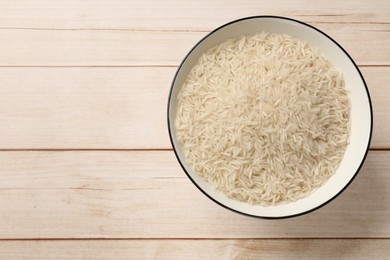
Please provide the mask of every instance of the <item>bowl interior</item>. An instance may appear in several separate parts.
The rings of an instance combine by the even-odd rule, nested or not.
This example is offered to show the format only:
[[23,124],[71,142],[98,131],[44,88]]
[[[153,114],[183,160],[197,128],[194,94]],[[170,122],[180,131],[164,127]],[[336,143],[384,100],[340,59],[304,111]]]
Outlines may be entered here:
[[[187,174],[197,187],[216,202],[230,209],[249,215],[270,218],[288,217],[308,212],[323,205],[336,196],[347,187],[359,170],[365,158],[370,142],[372,127],[372,110],[368,91],[363,78],[355,64],[342,48],[326,35],[312,27],[297,21],[280,17],[263,17],[259,16],[238,20],[218,28],[203,39],[191,50],[179,68],[173,83],[168,104],[168,126],[173,147],[180,163]],[[328,60],[343,73],[345,83],[351,102],[351,126],[350,141],[342,161],[336,173],[320,188],[306,198],[288,204],[265,207],[251,205],[230,199],[223,194],[214,190],[212,186],[203,180],[195,173],[187,162],[179,143],[176,138],[175,127],[175,113],[177,96],[187,75],[204,51],[228,39],[237,38],[243,35],[251,35],[263,31],[274,33],[284,33],[296,38],[307,42],[312,46],[318,48]]]

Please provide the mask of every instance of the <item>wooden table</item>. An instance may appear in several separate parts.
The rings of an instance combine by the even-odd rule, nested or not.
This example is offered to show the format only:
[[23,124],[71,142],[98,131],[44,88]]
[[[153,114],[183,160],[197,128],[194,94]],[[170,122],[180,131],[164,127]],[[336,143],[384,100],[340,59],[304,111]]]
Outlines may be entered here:
[[[87,0],[83,1],[17,0],[0,2],[0,259],[38,258],[116,258],[137,259],[150,258],[173,259],[256,259],[267,257],[290,257],[387,258],[390,253],[390,3],[384,0],[358,1],[295,1],[205,0],[189,1],[169,0],[115,1]],[[213,203],[197,190],[182,171],[173,154],[167,133],[166,120],[167,95],[177,66],[186,53],[201,37],[222,24],[241,17],[264,14],[286,16],[304,21],[326,32],[343,46],[357,62],[367,82],[373,100],[375,125],[371,149],[363,169],[349,188],[334,201],[314,213],[291,219],[272,221],[246,217],[231,212]]]

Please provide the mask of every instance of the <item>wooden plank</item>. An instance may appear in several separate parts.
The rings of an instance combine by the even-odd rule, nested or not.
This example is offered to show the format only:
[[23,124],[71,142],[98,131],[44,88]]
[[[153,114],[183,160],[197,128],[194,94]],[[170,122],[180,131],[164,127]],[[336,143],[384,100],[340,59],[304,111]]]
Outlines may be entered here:
[[326,0],[308,2],[304,0],[292,1],[285,0],[267,1],[243,0],[239,1],[227,0],[222,3],[218,1],[201,0],[193,1],[177,1],[173,0],[157,1],[152,0],[136,1],[116,0],[108,2],[100,0],[96,0],[55,2],[48,0],[29,1],[25,0],[15,0],[11,1],[2,1],[0,8],[0,27],[65,28],[127,28],[148,29],[152,28],[163,29],[176,29],[189,30],[210,29],[237,18],[256,15],[275,15],[286,16],[311,22],[365,23],[390,23],[390,5],[388,1],[379,0],[367,1],[345,1],[335,4],[331,4]]
[[4,149],[11,148],[19,148],[23,149],[36,148],[170,148],[167,134],[166,119],[166,110],[169,88],[176,68],[26,68],[0,68],[0,112],[0,147]]
[[129,259],[135,256],[139,259],[241,259],[277,258],[310,259],[317,258],[360,259],[372,258],[377,259],[386,259],[390,250],[390,239],[384,239],[285,239],[235,240],[112,240],[95,240],[35,241],[0,241],[0,248],[2,257],[9,259],[106,259]]
[[390,138],[388,129],[390,129],[390,117],[388,116],[390,111],[390,103],[387,101],[390,100],[390,88],[387,87],[390,79],[390,67],[374,68],[376,67],[368,67],[364,68],[361,68],[361,71],[368,87],[370,94],[372,102],[373,110],[373,117],[374,121],[371,148],[375,148],[386,149],[390,148]]
[[140,65],[177,65],[195,43],[205,35],[205,32],[192,32],[188,33],[178,32],[152,32],[128,31],[62,30],[18,30],[2,29],[0,33],[0,66],[117,66]]
[[[187,53],[208,31],[200,32],[165,31],[104,30],[71,30],[23,29],[0,29],[0,66],[101,66],[174,65],[178,65]],[[389,24],[379,24],[366,25],[358,24],[318,24],[319,28],[323,30],[341,44],[360,65],[390,65],[390,49]]]
[[0,152],[0,239],[39,238],[198,238],[294,238],[300,237],[333,238],[349,237],[390,238],[390,203],[390,152],[371,152],[362,171],[347,190],[328,205],[312,213],[292,219],[278,220],[265,220],[243,216],[226,210],[208,199],[193,185],[180,168],[172,152],[80,152]]
[[[149,149],[153,148],[166,149],[171,147],[167,133],[166,116],[166,107],[169,90],[176,68],[167,68],[153,67],[143,68],[133,67],[131,68],[0,68],[0,123],[0,149],[62,149],[77,148],[100,149]],[[362,71],[367,81],[373,99],[375,120],[372,148],[390,148],[390,137],[387,132],[390,127],[390,118],[387,116],[390,110],[390,89],[385,87],[390,81],[390,67],[362,67]]]

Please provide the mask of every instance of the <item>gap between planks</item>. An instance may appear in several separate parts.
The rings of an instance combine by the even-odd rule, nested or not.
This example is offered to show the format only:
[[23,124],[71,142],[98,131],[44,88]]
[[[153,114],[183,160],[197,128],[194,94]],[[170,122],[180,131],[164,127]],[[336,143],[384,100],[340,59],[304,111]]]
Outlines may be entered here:
[[[54,31],[117,31],[140,32],[205,32],[207,33],[212,31],[216,28],[204,29],[156,29],[134,28],[74,28],[68,27],[70,28],[61,28],[39,27],[0,27],[0,30],[31,30]],[[307,24],[355,24],[364,25],[362,24],[369,25],[389,25],[389,22],[341,22],[343,21],[338,22],[326,21],[327,22],[321,21],[311,21],[309,22],[304,22]],[[330,15],[321,15],[324,16],[332,16]],[[304,17],[306,15],[300,15]],[[237,19],[231,20],[233,21]]]
[[[177,68],[180,66],[178,65],[169,65],[157,64],[155,65],[0,65],[0,68]],[[358,67],[390,67],[390,64],[357,64]]]
[[145,238],[139,237],[141,238],[0,238],[0,242],[5,241],[138,241],[177,241],[181,240],[186,241],[197,241],[201,240],[208,241],[226,241],[235,240],[239,241],[256,240],[254,241],[271,240],[275,241],[280,240],[336,240],[334,239],[341,240],[390,240],[390,237],[328,237],[293,237],[289,238],[285,237],[258,238],[232,238],[234,237],[226,238],[204,238],[200,237],[196,238]]
[[[176,68],[179,66],[177,65],[163,65],[159,64],[161,65],[0,65],[0,68]],[[369,67],[373,66],[378,67],[383,67],[390,66],[390,65],[358,65],[363,67],[365,66]]]
[[[150,149],[136,148],[132,149],[132,148],[127,149],[123,149],[119,148],[118,149],[112,148],[19,148],[14,149],[10,148],[6,148],[4,149],[0,149],[0,152],[84,152],[82,151],[89,152],[152,152],[169,151],[173,151],[173,149],[171,148],[148,148]],[[390,148],[370,148],[369,151],[373,151],[384,152],[390,151]]]
[[213,30],[199,29],[145,29],[123,28],[59,28],[37,27],[0,27],[0,30],[30,30],[51,31],[117,31],[138,32],[203,32],[208,33],[206,32],[210,32]]
[[5,149],[0,149],[0,152],[63,152],[84,151],[93,151],[100,152],[98,151],[107,152],[150,152],[169,151],[173,151],[173,149],[171,148],[151,148],[147,149],[137,148],[132,149],[132,148],[127,149],[103,148],[23,148],[19,149],[19,148],[14,149],[10,148],[3,148]]

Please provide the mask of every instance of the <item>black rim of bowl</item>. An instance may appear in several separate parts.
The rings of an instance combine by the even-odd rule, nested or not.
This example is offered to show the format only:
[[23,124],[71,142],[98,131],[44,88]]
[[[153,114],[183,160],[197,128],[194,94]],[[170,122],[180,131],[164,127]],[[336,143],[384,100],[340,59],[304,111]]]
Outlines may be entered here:
[[[352,58],[343,47],[327,34],[315,27],[301,21],[285,17],[277,16],[265,15],[263,16],[254,16],[246,17],[229,22],[213,30],[196,43],[187,54],[179,65],[172,82],[168,98],[167,118],[169,137],[176,157],[180,165],[185,173],[195,186],[206,196],[211,200],[223,207],[234,212],[247,216],[265,219],[282,219],[296,217],[312,212],[326,205],[337,197],[350,185],[360,171],[367,156],[371,142],[373,126],[373,119],[372,102],[367,85],[361,72]],[[335,44],[344,52],[355,67],[364,85],[369,102],[371,122],[369,137],[365,153],[357,170],[347,184],[335,195],[323,203],[313,208],[296,214],[279,216],[262,216],[249,214],[232,208],[216,200],[202,189],[195,181],[188,172],[178,154],[177,149],[174,143],[170,125],[170,106],[174,84],[179,73],[184,63],[198,45],[205,40],[211,35],[223,28],[232,24],[246,20],[254,19],[258,19],[260,18],[268,18],[286,20],[294,22],[311,28],[329,39]]]

